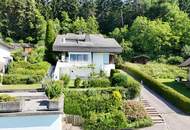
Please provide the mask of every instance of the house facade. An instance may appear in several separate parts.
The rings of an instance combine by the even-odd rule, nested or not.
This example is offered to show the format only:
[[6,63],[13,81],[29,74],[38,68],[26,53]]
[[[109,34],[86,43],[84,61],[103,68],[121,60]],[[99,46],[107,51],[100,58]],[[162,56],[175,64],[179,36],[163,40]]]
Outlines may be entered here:
[[89,76],[90,76],[91,73],[100,73],[100,71],[104,71],[108,77],[110,74],[111,69],[115,69],[114,59],[114,55],[115,55],[122,52],[122,50],[121,46],[117,43],[115,39],[110,38],[106,38],[102,35],[98,34],[79,34],[81,35],[67,33],[69,34],[63,35],[58,35],[53,46],[53,51],[61,53],[61,56],[56,65],[53,77],[54,80],[58,80],[62,77],[61,76],[65,74],[69,75],[73,80],[77,77],[85,78]]
[[5,70],[6,67],[12,59],[11,52],[12,47],[11,47],[7,45],[0,39],[0,72],[3,72],[4,74]]

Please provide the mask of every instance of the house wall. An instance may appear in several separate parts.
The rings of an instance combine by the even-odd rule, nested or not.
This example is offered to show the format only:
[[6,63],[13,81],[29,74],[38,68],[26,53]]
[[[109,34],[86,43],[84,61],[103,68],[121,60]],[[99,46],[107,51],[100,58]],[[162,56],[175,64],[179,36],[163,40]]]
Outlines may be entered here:
[[[69,52],[68,62],[64,62],[58,61],[56,66],[53,78],[54,80],[58,80],[62,77],[61,76],[65,74],[70,75],[71,79],[75,79],[77,77],[83,77],[81,78],[89,77],[91,72],[95,72],[98,73],[102,70],[104,70],[106,73],[108,77],[112,68],[113,70],[115,67],[115,65],[113,64],[109,64],[109,53],[97,53],[79,52]],[[86,62],[74,62],[70,61],[70,55],[72,54],[88,54],[89,56],[89,60]],[[91,64],[95,65],[95,69],[90,68],[89,65],[93,65]]]
[[6,117],[0,117],[0,130],[62,130],[62,116],[60,115],[41,115],[37,116],[24,116]]
[[1,61],[0,62],[4,62],[2,63],[7,64],[9,59],[11,59],[11,53],[9,49],[8,48],[1,45],[0,46],[0,59]]
[[93,64],[95,64],[95,70],[97,73],[101,72],[99,71],[104,69],[104,65],[105,65],[109,64],[109,53],[93,53]]

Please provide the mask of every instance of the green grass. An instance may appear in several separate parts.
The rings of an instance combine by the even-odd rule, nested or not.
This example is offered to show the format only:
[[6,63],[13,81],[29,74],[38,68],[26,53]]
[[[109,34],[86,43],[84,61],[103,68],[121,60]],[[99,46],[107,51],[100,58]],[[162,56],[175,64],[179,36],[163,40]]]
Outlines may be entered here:
[[129,65],[145,73],[150,76],[151,76],[156,79],[174,79],[178,76],[181,76],[185,78],[186,80],[187,76],[187,73],[188,75],[187,69],[183,69],[175,65],[171,65],[159,63],[151,62],[145,65],[140,64],[126,63]]
[[37,89],[41,88],[41,84],[34,84],[26,85],[28,84],[24,84],[20,85],[6,85],[0,86],[0,90],[13,90],[26,89]]
[[177,82],[172,79],[157,79],[158,81],[168,86],[169,87],[173,88],[175,90],[185,96],[189,98],[190,98],[190,84],[188,88],[188,85],[182,82]]

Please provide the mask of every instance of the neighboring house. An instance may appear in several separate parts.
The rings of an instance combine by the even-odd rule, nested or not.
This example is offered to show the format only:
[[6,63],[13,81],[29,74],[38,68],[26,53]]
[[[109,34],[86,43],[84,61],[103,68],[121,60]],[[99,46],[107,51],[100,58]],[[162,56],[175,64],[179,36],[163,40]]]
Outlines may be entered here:
[[190,81],[190,58],[188,59],[184,62],[179,65],[179,67],[188,67],[189,69],[188,81]]
[[0,64],[1,68],[0,66],[0,71],[4,73],[5,71],[5,69],[11,60],[12,60],[11,51],[13,48],[10,46],[6,44],[0,39]]
[[109,38],[105,38],[103,35],[99,34],[73,34],[69,33],[65,35],[58,35],[54,43],[53,47],[53,51],[56,52],[60,52],[61,54],[61,59],[57,62],[54,73],[53,79],[55,80],[59,80],[63,74],[71,75],[70,76],[73,80],[77,77],[85,78],[89,76],[92,72],[99,73],[101,70],[105,72],[108,77],[110,74],[111,69],[115,69],[114,59],[114,55],[122,52],[122,49],[115,39]]

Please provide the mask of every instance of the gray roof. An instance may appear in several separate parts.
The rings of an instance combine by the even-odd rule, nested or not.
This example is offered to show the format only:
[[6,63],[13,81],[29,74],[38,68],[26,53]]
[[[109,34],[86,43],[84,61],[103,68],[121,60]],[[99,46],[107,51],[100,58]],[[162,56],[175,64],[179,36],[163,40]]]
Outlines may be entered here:
[[181,67],[186,67],[190,66],[190,58],[188,59],[184,62],[179,65]]
[[64,52],[72,51],[81,52],[105,52],[120,53],[122,52],[122,48],[121,47],[115,39],[111,38],[104,38],[104,36],[100,34],[78,34],[80,35],[76,34],[69,33],[65,35],[59,35],[57,36],[53,46],[53,51]]

